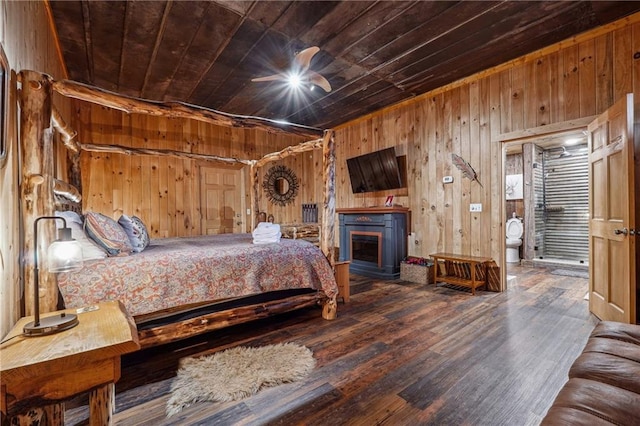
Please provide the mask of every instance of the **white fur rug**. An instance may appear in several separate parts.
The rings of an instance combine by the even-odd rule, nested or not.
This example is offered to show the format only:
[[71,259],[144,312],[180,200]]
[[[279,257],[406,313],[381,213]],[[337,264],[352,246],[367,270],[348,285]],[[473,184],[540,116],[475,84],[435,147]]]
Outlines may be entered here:
[[171,386],[171,396],[167,404],[166,412],[168,416],[176,414],[185,408],[195,403],[205,401],[228,401],[241,399],[254,394],[264,387],[269,387],[302,379],[316,366],[312,351],[305,347],[294,343],[284,343],[259,347],[237,347],[198,358],[185,358],[181,360],[180,367]]

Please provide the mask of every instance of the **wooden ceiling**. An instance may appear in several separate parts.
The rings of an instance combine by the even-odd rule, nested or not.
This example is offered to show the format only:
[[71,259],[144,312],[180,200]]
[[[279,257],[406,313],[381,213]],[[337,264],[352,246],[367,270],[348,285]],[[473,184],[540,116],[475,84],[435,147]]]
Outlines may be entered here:
[[[618,1],[222,1],[49,1],[61,49],[70,79],[131,96],[163,101],[176,100],[229,113],[278,119],[320,128],[329,128],[523,55],[640,10],[640,2]],[[310,68],[327,78],[333,89],[330,93],[307,87],[292,89],[282,82],[251,82],[252,78],[286,70],[296,53],[310,46],[320,46],[320,52],[313,57]]]

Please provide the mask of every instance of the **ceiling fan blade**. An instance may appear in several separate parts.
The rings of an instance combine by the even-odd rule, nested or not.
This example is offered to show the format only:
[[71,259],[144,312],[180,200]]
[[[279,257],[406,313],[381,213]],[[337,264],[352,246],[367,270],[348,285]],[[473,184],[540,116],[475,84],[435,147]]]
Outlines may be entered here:
[[312,71],[307,71],[308,78],[309,82],[319,87],[320,87],[328,93],[331,92],[332,88],[330,84],[326,78],[316,72]]
[[309,68],[311,60],[314,55],[320,51],[319,47],[314,46],[304,50],[300,52],[295,56],[295,60],[301,68],[301,71],[305,71]]
[[274,75],[269,76],[254,78],[250,80],[253,82],[260,82],[271,81],[282,80],[286,80],[286,76],[282,74],[276,74]]

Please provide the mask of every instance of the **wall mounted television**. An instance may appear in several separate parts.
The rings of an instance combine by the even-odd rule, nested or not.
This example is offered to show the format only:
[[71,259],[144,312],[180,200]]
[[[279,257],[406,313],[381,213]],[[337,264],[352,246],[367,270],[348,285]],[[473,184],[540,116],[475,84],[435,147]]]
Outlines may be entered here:
[[404,179],[407,175],[403,171],[404,165],[406,160],[402,161],[406,157],[396,157],[395,149],[393,147],[347,159],[347,166],[353,193],[357,193],[381,191],[401,188],[405,187]]

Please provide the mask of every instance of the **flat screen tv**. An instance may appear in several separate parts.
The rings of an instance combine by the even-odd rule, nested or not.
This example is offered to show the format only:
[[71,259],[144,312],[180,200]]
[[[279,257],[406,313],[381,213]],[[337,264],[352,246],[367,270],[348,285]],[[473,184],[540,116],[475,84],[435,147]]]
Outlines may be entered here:
[[395,153],[395,149],[392,147],[378,151],[347,159],[347,166],[353,192],[357,193],[381,191],[395,189],[404,187],[399,161]]

